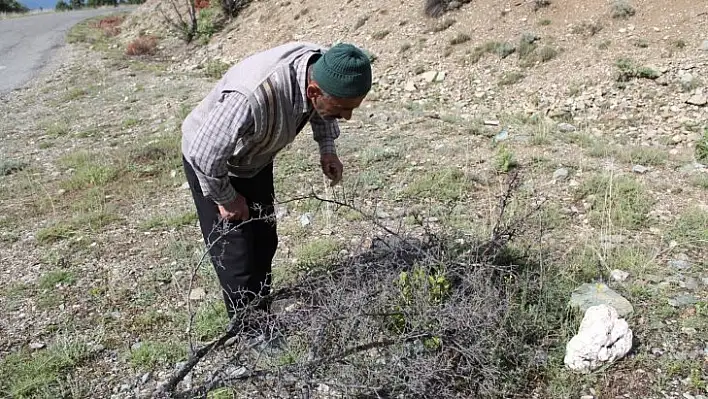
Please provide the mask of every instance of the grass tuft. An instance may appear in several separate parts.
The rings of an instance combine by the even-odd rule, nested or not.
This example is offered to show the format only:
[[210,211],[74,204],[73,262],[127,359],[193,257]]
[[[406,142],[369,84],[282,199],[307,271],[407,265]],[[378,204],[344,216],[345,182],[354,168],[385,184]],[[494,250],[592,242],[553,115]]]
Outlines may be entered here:
[[66,378],[73,370],[91,357],[92,353],[84,342],[70,340],[62,338],[45,349],[34,353],[24,349],[9,354],[0,361],[0,390],[9,396],[15,398],[38,397],[62,397],[61,388]]
[[590,222],[596,226],[605,226],[612,225],[619,228],[632,229],[643,227],[648,219],[648,214],[654,201],[643,185],[630,176],[616,176],[603,174],[593,176],[578,187],[577,199],[584,199],[589,202],[591,206],[588,215]]

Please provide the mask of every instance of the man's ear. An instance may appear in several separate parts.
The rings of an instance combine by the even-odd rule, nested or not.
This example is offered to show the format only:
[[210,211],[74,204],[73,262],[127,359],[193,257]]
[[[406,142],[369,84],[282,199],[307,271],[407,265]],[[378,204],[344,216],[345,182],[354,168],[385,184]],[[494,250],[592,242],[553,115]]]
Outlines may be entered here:
[[322,95],[322,91],[321,90],[317,85],[316,83],[312,82],[307,86],[306,90],[306,94],[308,99],[313,99]]

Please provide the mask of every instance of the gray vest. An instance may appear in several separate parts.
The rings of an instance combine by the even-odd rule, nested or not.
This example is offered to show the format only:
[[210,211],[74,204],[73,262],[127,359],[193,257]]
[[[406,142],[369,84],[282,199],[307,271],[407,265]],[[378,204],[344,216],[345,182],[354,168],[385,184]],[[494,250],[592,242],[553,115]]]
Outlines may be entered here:
[[300,126],[296,126],[296,116],[294,112],[293,86],[298,83],[293,81],[290,74],[290,64],[299,57],[308,53],[315,54],[324,53],[325,48],[312,43],[302,42],[291,42],[250,56],[230,68],[203,100],[191,111],[182,124],[182,152],[189,155],[190,144],[213,107],[224,92],[233,91],[240,92],[248,98],[250,104],[254,122],[253,132],[238,141],[234,154],[229,158],[228,166],[230,174],[239,177],[250,177],[256,174],[265,166],[272,161],[279,151],[295,139]]

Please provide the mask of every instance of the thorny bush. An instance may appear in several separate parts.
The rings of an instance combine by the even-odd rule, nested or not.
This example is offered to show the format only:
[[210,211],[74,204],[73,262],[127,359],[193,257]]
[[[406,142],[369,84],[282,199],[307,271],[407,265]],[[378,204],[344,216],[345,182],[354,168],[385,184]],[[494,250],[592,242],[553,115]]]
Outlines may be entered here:
[[[178,393],[176,397],[195,397],[222,387],[232,387],[249,397],[456,398],[527,397],[549,362],[549,353],[565,340],[561,327],[565,323],[563,301],[556,297],[539,265],[522,256],[523,251],[509,245],[511,240],[530,231],[523,223],[497,223],[491,238],[481,242],[449,232],[413,236],[396,234],[374,241],[370,248],[335,265],[312,269],[291,285],[275,291],[271,296],[274,311],[270,316],[250,308],[243,313],[241,328],[259,326],[268,338],[279,332],[286,342],[271,354],[254,356],[242,344],[236,345],[227,364],[201,378],[193,378],[194,387]],[[503,209],[509,199],[501,200]]]

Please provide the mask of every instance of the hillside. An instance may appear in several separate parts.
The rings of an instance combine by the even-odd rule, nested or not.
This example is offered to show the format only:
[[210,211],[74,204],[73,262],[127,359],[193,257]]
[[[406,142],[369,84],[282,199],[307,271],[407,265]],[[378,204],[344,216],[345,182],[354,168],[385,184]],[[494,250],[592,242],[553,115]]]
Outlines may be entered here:
[[[451,1],[441,17],[425,16],[423,1],[380,2],[353,0],[340,4],[299,0],[254,0],[233,20],[222,20],[217,4],[201,11],[198,35],[188,44],[171,31],[158,7],[173,16],[169,1],[149,0],[128,16],[83,23],[71,31],[58,69],[41,76],[33,87],[6,96],[0,121],[0,260],[0,332],[0,391],[3,396],[148,398],[184,365],[194,350],[222,337],[226,320],[213,266],[202,258],[204,249],[179,154],[180,122],[230,65],[249,54],[292,40],[354,43],[373,55],[374,89],[350,121],[343,122],[337,150],[345,168],[343,185],[330,189],[323,178],[309,127],[275,161],[279,246],[275,261],[276,319],[249,311],[244,318],[286,331],[284,352],[253,351],[244,340],[210,351],[174,389],[183,397],[291,397],[667,398],[706,399],[708,389],[708,0],[513,1]],[[587,374],[572,370],[565,364],[567,345],[578,331],[587,304],[610,303],[627,326],[608,353],[630,344],[632,350]]]

